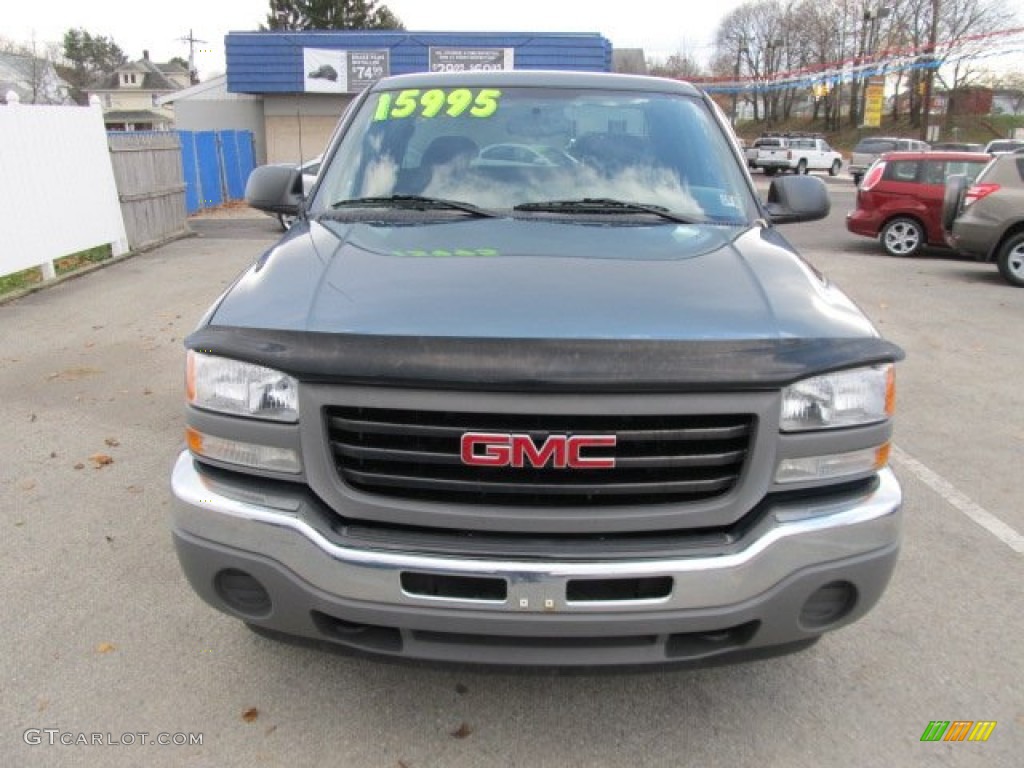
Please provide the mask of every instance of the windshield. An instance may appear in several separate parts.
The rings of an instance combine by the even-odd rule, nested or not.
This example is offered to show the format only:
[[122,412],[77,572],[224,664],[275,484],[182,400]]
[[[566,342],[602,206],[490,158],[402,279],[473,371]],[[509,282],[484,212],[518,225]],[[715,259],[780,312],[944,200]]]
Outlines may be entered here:
[[[531,204],[559,201],[555,215],[608,212],[591,204],[595,199],[654,206],[694,221],[742,225],[759,215],[743,172],[725,133],[700,99],[672,94],[527,87],[387,91],[371,94],[354,118],[327,169],[309,213],[314,216],[339,208],[353,209],[352,199],[369,198],[379,206],[383,197],[412,195],[466,203],[493,211],[509,212],[526,204],[516,215],[552,215],[552,210],[531,209]],[[589,201],[586,210],[569,210],[565,201]]]

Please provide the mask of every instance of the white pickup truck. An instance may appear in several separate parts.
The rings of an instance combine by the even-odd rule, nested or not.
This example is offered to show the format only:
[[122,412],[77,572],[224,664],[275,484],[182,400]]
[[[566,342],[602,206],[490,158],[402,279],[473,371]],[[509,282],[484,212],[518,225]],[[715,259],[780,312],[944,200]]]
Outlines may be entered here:
[[825,139],[818,138],[782,136],[778,137],[764,137],[758,140],[757,156],[753,161],[753,167],[761,168],[766,175],[773,175],[779,171],[793,171],[798,174],[805,174],[812,170],[827,170],[830,175],[834,176],[838,174],[842,166],[842,157],[840,153],[832,149]]

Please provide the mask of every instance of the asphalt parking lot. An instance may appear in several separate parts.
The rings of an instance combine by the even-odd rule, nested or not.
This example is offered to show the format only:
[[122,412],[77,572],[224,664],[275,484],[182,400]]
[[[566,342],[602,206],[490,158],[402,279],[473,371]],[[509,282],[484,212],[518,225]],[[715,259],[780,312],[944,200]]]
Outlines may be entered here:
[[[895,466],[906,494],[905,544],[895,577],[881,603],[867,618],[795,656],[721,668],[622,674],[527,674],[383,663],[267,640],[199,602],[183,579],[168,536],[168,472],[182,444],[182,339],[228,282],[278,235],[275,221],[261,215],[195,220],[196,235],[0,306],[0,383],[9,425],[8,457],[0,469],[5,654],[0,662],[0,764],[15,766],[175,766],[332,765],[418,768],[472,766],[1018,766],[1024,749],[1023,509],[1024,291],[1004,285],[992,265],[975,264],[936,250],[916,260],[892,260],[873,242],[846,234],[841,221],[853,198],[852,183],[830,180],[834,212],[827,221],[784,228],[812,264],[836,280],[909,356],[900,367]],[[932,720],[990,720],[998,723],[986,743],[921,743],[921,735]]]

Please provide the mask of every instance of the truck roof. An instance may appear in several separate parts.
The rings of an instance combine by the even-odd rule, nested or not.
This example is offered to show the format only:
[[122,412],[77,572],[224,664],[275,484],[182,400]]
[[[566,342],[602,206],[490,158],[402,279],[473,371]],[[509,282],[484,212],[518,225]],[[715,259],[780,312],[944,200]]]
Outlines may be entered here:
[[665,78],[608,73],[525,70],[493,71],[484,71],[417,73],[393,76],[381,79],[372,87],[372,91],[406,88],[471,86],[480,87],[514,86],[630,90],[650,92],[677,93],[690,96],[699,96],[699,90],[687,82]]

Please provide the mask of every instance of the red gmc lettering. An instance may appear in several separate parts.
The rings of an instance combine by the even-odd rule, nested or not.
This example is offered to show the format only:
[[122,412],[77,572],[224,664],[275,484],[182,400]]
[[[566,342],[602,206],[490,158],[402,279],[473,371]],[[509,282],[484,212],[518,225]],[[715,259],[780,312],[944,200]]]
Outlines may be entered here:
[[604,447],[615,447],[616,435],[585,435],[579,436],[549,435],[539,447],[528,434],[512,434],[468,432],[461,437],[461,460],[466,465],[499,467],[510,466],[518,468],[529,466],[536,468],[551,466],[555,468],[582,468],[591,469],[614,468],[616,458],[608,456],[600,457],[583,455],[584,449]]

